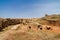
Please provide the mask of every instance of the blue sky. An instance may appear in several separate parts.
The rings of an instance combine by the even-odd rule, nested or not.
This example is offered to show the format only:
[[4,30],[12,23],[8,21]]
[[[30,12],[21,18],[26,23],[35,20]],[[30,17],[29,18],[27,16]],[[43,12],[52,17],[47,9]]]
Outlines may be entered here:
[[0,0],[0,17],[5,18],[31,18],[42,17],[46,14],[50,14],[48,15],[55,14],[60,14],[60,1],[58,0]]

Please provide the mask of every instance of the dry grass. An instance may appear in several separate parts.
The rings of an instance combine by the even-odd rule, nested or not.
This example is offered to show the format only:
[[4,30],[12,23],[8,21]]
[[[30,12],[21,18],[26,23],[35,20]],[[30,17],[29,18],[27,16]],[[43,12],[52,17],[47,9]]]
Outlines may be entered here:
[[48,30],[42,30],[35,32],[36,31],[31,31],[31,30],[27,32],[25,32],[17,30],[10,30],[6,31],[4,33],[0,34],[0,40],[60,40],[60,33],[56,33],[52,31]]

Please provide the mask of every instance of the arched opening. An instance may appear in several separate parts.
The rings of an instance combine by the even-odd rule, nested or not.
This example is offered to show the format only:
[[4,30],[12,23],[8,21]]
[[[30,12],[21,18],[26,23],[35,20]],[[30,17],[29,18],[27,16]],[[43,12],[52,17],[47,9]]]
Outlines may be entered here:
[[38,25],[38,27],[39,29],[41,25]]
[[50,30],[52,28],[50,27],[46,27],[47,30]]

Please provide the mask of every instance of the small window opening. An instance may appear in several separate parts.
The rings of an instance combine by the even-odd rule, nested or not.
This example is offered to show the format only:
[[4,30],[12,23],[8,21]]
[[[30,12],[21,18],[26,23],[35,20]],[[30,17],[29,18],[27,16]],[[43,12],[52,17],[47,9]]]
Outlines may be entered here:
[[42,30],[42,28],[39,29]]
[[29,29],[31,29],[31,26],[29,26]]

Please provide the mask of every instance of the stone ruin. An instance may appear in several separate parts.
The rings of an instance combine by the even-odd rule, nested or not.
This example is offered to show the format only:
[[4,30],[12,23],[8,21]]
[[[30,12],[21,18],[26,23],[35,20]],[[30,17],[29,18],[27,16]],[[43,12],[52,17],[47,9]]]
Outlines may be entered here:
[[[17,29],[21,30],[26,31],[34,30],[32,31],[44,30],[51,30],[52,29],[51,26],[39,24],[30,24],[32,23],[26,25],[22,24],[14,25],[11,29],[15,30]],[[21,29],[19,29],[19,28],[20,28]]]

